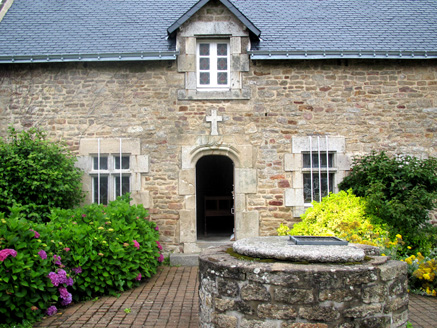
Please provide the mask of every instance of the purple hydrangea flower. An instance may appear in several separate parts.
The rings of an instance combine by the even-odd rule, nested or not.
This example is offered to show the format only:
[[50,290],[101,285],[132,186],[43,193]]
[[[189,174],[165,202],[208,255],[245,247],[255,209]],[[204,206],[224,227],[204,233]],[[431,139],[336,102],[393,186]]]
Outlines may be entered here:
[[57,309],[56,306],[52,305],[54,306],[51,306],[47,309],[46,314],[49,316],[51,316],[57,313]]
[[68,292],[67,288],[63,287],[61,287],[59,288],[60,296],[63,300],[61,303],[61,305],[65,306],[70,304],[72,301],[72,294]]
[[38,254],[41,258],[41,259],[45,260],[43,259],[47,259],[47,254],[44,250],[40,250],[38,253]]
[[57,255],[54,255],[53,257],[55,261],[54,264],[60,266],[62,265],[61,261],[61,257]]
[[138,250],[140,248],[140,244],[135,240],[133,240],[134,244],[134,248],[135,246]]
[[72,271],[76,273],[77,274],[78,274],[82,273],[82,269],[80,266],[76,268],[73,268]]
[[67,277],[67,274],[65,270],[61,269],[60,269],[56,272],[58,273],[52,272],[50,272],[48,276],[54,286],[58,286],[61,284],[67,284],[68,286],[72,286],[73,282],[73,280],[72,279]]
[[157,245],[159,250],[162,250],[163,249],[159,241],[156,241]]
[[51,281],[54,286],[59,286],[59,280],[58,275],[54,272],[50,272],[48,276],[49,277]]
[[139,273],[135,279],[136,280],[140,281],[142,277],[141,273]]
[[14,249],[2,249],[4,250],[0,250],[0,261],[3,262],[10,254],[12,257],[16,257],[17,253]]
[[159,231],[159,227],[157,225],[155,228],[156,231]]
[[164,258],[162,254],[161,253],[159,259],[158,257],[158,262],[160,262],[160,263],[164,261]]

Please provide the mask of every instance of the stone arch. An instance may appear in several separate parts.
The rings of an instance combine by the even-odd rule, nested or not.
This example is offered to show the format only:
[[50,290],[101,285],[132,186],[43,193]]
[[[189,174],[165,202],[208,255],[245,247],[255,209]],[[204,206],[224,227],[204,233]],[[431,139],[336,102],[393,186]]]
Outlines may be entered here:
[[236,167],[241,167],[240,154],[239,150],[233,146],[227,145],[210,145],[201,145],[196,147],[190,151],[190,165],[193,169],[195,167],[199,159],[205,156],[214,155],[219,155],[229,157],[233,162]]

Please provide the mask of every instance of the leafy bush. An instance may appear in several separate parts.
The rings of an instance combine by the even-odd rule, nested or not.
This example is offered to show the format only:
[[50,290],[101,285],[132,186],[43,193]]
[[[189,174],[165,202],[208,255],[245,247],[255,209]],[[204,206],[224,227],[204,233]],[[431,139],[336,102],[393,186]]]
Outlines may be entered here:
[[366,213],[366,203],[365,199],[355,196],[350,189],[348,192],[342,191],[336,194],[331,194],[323,198],[321,202],[313,202],[313,207],[309,208],[302,216],[302,221],[295,224],[291,230],[282,224],[278,230],[279,234],[323,236],[334,236],[345,239],[354,243],[360,243],[389,248],[394,246],[387,237],[388,233],[381,225],[371,223],[371,219]]
[[429,250],[436,241],[435,230],[429,226],[428,211],[434,209],[437,198],[437,158],[432,158],[421,160],[411,156],[391,157],[384,153],[380,152],[354,159],[351,174],[340,183],[339,188],[343,190],[352,189],[357,196],[366,197],[367,203],[367,211],[375,218],[379,218],[381,224],[386,224],[392,237],[399,233],[403,236],[405,242],[416,250]]
[[70,155],[67,149],[63,146],[46,140],[43,132],[33,127],[27,131],[17,132],[12,126],[9,130],[9,137],[5,140],[0,138],[0,195],[0,212],[9,212],[9,207],[16,203],[22,205],[23,209],[27,214],[28,219],[36,221],[45,221],[51,207],[70,208],[79,204],[83,197],[83,193],[81,189],[81,171],[74,166],[76,158]]
[[408,265],[408,269],[409,283],[410,288],[414,290],[418,290],[423,293],[429,295],[433,296],[437,296],[437,249],[434,249],[429,256],[425,257],[419,252],[415,255],[410,256],[404,260]]
[[73,299],[77,301],[103,294],[115,295],[119,292],[138,285],[144,277],[151,277],[156,271],[158,263],[164,260],[159,242],[159,230],[155,223],[148,220],[147,211],[141,206],[129,206],[129,195],[125,195],[107,206],[94,204],[71,210],[55,208],[50,216],[51,221],[45,224],[27,221],[19,206],[12,207],[10,216],[5,218],[4,213],[0,213],[0,324],[9,323],[31,322],[43,315],[52,315],[57,312],[57,307],[68,305]]
[[0,322],[9,324],[26,320],[31,322],[42,316],[50,305],[58,300],[57,289],[51,283],[48,276],[54,265],[46,256],[46,252],[49,252],[49,247],[39,238],[46,234],[44,225],[31,224],[25,219],[16,206],[9,217],[5,219],[4,214],[0,212]]
[[125,195],[107,206],[94,204],[71,210],[56,209],[52,211],[47,228],[52,231],[52,245],[55,253],[61,257],[62,264],[69,268],[81,268],[81,273],[76,278],[73,287],[73,298],[76,300],[88,298],[94,295],[108,294],[115,295],[119,292],[137,285],[143,277],[150,277],[156,273],[158,262],[162,262],[163,257],[160,253],[159,234],[155,223],[148,220],[148,213],[141,205],[135,206],[129,205],[129,196]]

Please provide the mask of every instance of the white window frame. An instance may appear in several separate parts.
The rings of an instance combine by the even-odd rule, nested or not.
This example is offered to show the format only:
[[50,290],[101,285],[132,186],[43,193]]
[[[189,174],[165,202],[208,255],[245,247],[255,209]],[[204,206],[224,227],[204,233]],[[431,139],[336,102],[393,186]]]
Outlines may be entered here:
[[[225,39],[221,40],[216,40],[198,39],[196,47],[196,69],[197,89],[205,91],[213,91],[230,89],[231,70],[230,69],[230,44],[229,40]],[[218,58],[223,58],[226,56],[218,56],[217,53],[217,44],[227,44],[227,70],[223,70],[219,71],[217,67]],[[210,52],[209,56],[200,56],[200,44],[210,44]],[[200,84],[200,73],[209,71],[210,77],[210,84]],[[200,58],[209,58],[210,60],[209,67],[211,68],[208,70],[200,70]],[[218,73],[222,73],[220,72],[227,73],[227,84],[217,84],[218,77]]]
[[[311,173],[311,167],[304,168],[303,154],[310,153],[318,154],[319,151],[326,156],[326,152],[334,154],[333,161],[333,165],[326,170],[329,174],[334,173],[332,189],[334,193],[338,192],[338,185],[350,170],[350,162],[349,157],[346,153],[346,138],[339,136],[312,136],[294,136],[292,139],[291,153],[284,154],[284,170],[291,173],[291,180],[290,188],[286,189],[284,194],[285,206],[293,208],[293,217],[300,217],[311,204],[305,201],[304,192],[304,173]],[[312,172],[318,174],[319,171],[318,167]],[[325,171],[321,168],[321,175]],[[317,196],[315,201],[319,200]]]
[[99,157],[99,154],[92,155],[92,169],[89,173],[92,179],[92,203],[100,203],[100,199],[96,199],[95,192],[96,192],[95,187],[94,180],[99,178],[99,176],[108,177],[108,203],[116,199],[116,195],[117,191],[115,187],[116,183],[115,181],[117,178],[129,176],[129,189],[128,193],[132,191],[132,159],[130,155],[125,153],[121,154],[121,157],[129,157],[129,169],[115,169],[116,161],[116,157],[120,157],[120,154],[100,154],[100,158],[107,157],[108,159],[108,170],[101,170],[100,168],[94,169],[94,159]]
[[[320,164],[320,159],[327,157],[327,152],[323,151],[313,152],[306,151],[302,153],[302,178],[304,182],[303,194],[304,202],[304,206],[308,207],[312,206],[311,202],[316,201],[320,202],[323,197],[323,193],[320,187],[320,179],[328,177],[328,181],[327,186],[329,195],[331,188],[334,193],[335,187],[335,175],[337,171],[336,162],[336,152],[332,151],[328,151],[328,156],[331,155],[333,156],[332,161],[332,166],[329,166],[329,159],[328,162],[327,167],[323,167],[315,165],[313,165],[312,158],[310,158],[310,167],[304,167],[304,155],[317,155],[319,164]],[[304,175],[309,174],[313,176],[316,175],[319,180],[319,193],[313,196],[312,197],[312,201],[308,202],[305,202],[305,180]],[[330,184],[329,175],[333,174],[332,182]],[[313,193],[313,188],[311,188],[311,192]],[[313,179],[310,180],[313,181]]]

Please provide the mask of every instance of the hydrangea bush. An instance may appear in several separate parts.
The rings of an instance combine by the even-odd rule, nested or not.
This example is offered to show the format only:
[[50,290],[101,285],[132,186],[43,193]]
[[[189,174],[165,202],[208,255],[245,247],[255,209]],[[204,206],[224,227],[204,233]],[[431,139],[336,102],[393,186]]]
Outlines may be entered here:
[[107,206],[94,204],[71,210],[65,210],[57,209],[53,210],[47,228],[52,231],[53,246],[57,255],[61,256],[63,265],[74,270],[81,270],[81,274],[76,277],[73,287],[73,299],[77,300],[90,297],[94,295],[108,294],[115,295],[121,291],[136,285],[145,277],[150,277],[156,273],[156,267],[164,259],[160,252],[162,248],[158,242],[159,234],[156,224],[148,219],[148,213],[141,205],[133,206],[129,205],[130,197],[125,195]]
[[0,323],[10,324],[24,320],[33,321],[45,314],[46,310],[58,300],[57,288],[53,285],[48,277],[53,268],[53,262],[46,256],[50,249],[45,241],[46,229],[44,225],[38,225],[27,221],[18,208],[13,208],[12,212],[9,217],[5,218],[4,213],[0,213]]
[[151,277],[156,271],[158,264],[163,261],[162,248],[159,242],[159,230],[155,223],[148,220],[148,212],[141,206],[133,206],[129,204],[130,199],[127,195],[107,205],[89,205],[72,210],[53,209],[48,224],[39,224],[26,220],[19,207],[13,207],[10,216],[6,218],[4,213],[0,213],[0,324],[35,320],[44,315],[54,315],[60,306],[66,306],[73,302],[104,294],[115,295],[119,292],[138,285],[145,277]]

